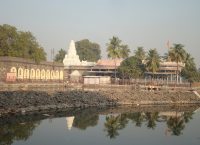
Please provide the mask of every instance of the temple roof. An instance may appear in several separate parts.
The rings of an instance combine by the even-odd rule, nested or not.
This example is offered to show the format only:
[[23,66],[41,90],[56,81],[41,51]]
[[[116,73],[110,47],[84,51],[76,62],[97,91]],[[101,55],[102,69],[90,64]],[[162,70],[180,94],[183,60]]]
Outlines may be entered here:
[[115,66],[115,62],[116,63],[116,67],[120,66],[120,63],[124,60],[120,59],[115,59],[117,60],[109,59],[102,59],[98,60],[98,61],[96,65],[97,66]]

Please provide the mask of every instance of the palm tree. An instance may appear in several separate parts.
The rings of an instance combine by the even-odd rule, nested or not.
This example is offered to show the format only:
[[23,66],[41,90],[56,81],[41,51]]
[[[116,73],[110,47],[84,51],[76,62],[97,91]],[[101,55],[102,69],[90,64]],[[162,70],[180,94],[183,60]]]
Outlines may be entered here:
[[179,63],[181,62],[184,62],[186,55],[185,57],[186,53],[185,50],[182,48],[185,47],[181,44],[173,44],[175,45],[171,48],[170,48],[169,52],[169,56],[171,59],[171,60],[176,62],[177,63],[176,78],[178,84],[179,67]]
[[197,71],[195,61],[194,63],[194,58],[190,55],[192,54],[186,53],[185,58],[185,68],[186,68],[191,71]]
[[121,45],[121,53],[120,51],[121,58],[125,59],[126,58],[129,56],[130,50],[128,47],[128,45]]
[[136,54],[134,56],[139,60],[141,61],[141,64],[144,59],[145,61],[146,55],[146,54],[143,48],[144,47],[138,47],[137,50],[136,49],[134,53]]
[[153,79],[154,77],[155,71],[156,73],[159,69],[160,61],[160,57],[156,49],[150,49],[148,53],[146,66],[147,70],[153,73]]
[[115,65],[115,80],[116,78],[116,59],[120,58],[124,58],[128,57],[128,55],[130,51],[131,50],[129,50],[127,45],[122,45],[121,43],[122,41],[117,37],[113,36],[110,40],[109,38],[110,42],[107,44],[107,48],[108,56],[109,58],[114,59]]
[[182,71],[181,74],[183,77],[187,79],[190,83],[194,81],[196,81],[196,75],[195,75],[197,71],[196,65],[194,61],[194,58],[192,57],[191,56],[189,53],[186,53],[185,58],[185,62],[184,60],[185,66]]

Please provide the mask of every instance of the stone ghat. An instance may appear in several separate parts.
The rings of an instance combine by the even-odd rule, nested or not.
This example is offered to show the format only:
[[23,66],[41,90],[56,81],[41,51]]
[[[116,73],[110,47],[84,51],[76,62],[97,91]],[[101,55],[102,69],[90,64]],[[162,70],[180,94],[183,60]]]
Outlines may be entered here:
[[21,113],[38,111],[56,109],[72,108],[74,107],[79,108],[83,108],[95,106],[108,106],[129,105],[133,105],[137,106],[142,105],[155,105],[178,104],[200,104],[200,98],[196,96],[193,92],[185,91],[186,92],[180,91],[182,92],[174,91],[159,91],[155,92],[143,91],[127,89],[112,89],[108,90],[95,90],[91,91],[77,90],[71,90],[59,92],[50,93],[42,91],[4,91],[0,92],[0,115],[9,114]]

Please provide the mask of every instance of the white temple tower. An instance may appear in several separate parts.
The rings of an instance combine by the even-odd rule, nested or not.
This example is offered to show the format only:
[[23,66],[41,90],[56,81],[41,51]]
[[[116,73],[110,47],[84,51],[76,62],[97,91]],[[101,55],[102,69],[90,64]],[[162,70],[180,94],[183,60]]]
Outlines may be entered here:
[[76,65],[81,65],[81,63],[78,55],[77,54],[74,41],[72,39],[69,46],[69,48],[66,55],[65,56],[64,60],[63,61],[65,67]]

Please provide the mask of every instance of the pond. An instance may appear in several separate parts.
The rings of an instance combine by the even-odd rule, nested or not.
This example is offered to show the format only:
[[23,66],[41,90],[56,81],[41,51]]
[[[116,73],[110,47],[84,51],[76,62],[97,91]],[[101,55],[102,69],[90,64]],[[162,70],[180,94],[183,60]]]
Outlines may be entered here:
[[0,118],[0,145],[67,145],[108,145],[128,145],[132,144],[143,145],[167,145],[171,144],[180,145],[200,145],[200,112],[197,106],[146,106],[140,107],[127,107],[105,108],[71,109],[60,111],[44,113],[36,113],[11,116],[4,118]]

